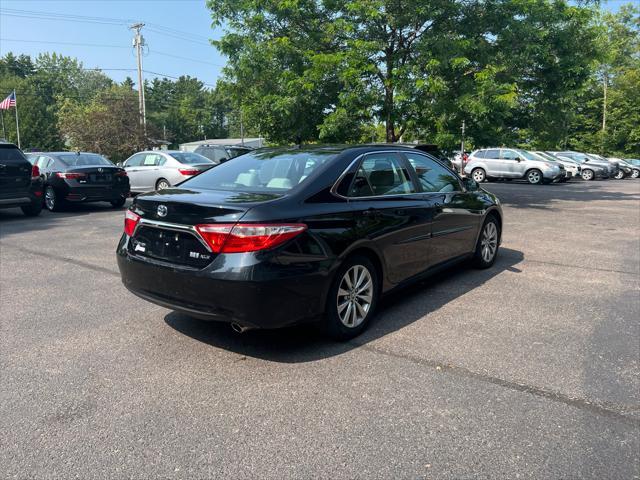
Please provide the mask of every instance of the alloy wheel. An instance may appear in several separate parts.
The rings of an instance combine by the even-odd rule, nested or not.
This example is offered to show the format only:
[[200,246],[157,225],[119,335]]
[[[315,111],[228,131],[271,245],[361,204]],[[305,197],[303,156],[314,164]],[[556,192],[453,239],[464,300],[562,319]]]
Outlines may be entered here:
[[484,172],[480,169],[476,169],[475,171],[474,169],[472,176],[474,181],[475,181],[479,183],[483,182],[485,178],[485,176]]
[[640,177],[640,170],[638,170],[634,169],[632,173],[631,178],[636,178]]
[[47,209],[51,211],[55,209],[56,205],[56,199],[55,192],[52,187],[50,187],[50,186],[46,188],[45,193],[45,204],[47,208]]
[[614,178],[620,180],[618,179],[622,179],[624,176],[624,172],[621,170],[619,170],[616,174]]
[[371,307],[373,296],[373,280],[370,272],[364,265],[353,265],[344,275],[339,285],[337,295],[337,310],[341,323],[348,328],[354,328],[360,325],[364,321],[368,314]]
[[488,222],[485,226],[482,233],[481,242],[481,253],[483,261],[488,263],[491,262],[496,253],[497,249],[498,239],[498,230],[496,224],[493,222]]
[[162,180],[158,182],[157,186],[157,190],[161,190],[169,188],[170,186],[168,182],[164,180]]
[[532,170],[532,171],[528,173],[527,178],[530,184],[537,184],[541,182],[541,173],[536,170]]
[[590,170],[583,170],[582,173],[582,177],[583,179],[588,181],[593,179],[593,172]]

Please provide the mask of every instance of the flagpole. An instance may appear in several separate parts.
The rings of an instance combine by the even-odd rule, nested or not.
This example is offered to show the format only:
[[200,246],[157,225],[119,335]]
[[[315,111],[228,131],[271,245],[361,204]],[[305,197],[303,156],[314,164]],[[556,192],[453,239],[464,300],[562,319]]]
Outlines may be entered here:
[[18,146],[19,150],[21,147],[20,141],[19,124],[18,116],[17,101],[17,97],[14,90],[15,109],[16,123],[17,138]]
[[5,128],[3,112],[4,111],[0,110],[0,117],[2,122],[3,138],[3,139],[7,140],[6,136],[6,132]]

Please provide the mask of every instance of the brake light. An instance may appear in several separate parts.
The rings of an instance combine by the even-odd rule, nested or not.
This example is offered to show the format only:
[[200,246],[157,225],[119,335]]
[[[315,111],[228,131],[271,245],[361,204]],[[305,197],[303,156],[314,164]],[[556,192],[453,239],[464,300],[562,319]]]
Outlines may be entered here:
[[201,172],[200,171],[196,169],[178,169],[178,170],[181,174],[187,176],[196,175]]
[[130,237],[132,236],[141,217],[130,210],[125,211],[124,229],[124,233]]
[[120,170],[115,173],[115,176],[124,177],[128,176],[126,171],[124,170]]
[[205,224],[195,226],[196,229],[214,253],[238,253],[264,250],[276,247],[305,231],[307,226],[302,224]]
[[32,180],[35,180],[39,178],[40,176],[40,171],[38,166],[37,165],[33,165],[32,168],[31,176]]
[[68,172],[58,172],[55,174],[58,178],[69,179],[79,179],[86,178],[86,174],[82,173]]

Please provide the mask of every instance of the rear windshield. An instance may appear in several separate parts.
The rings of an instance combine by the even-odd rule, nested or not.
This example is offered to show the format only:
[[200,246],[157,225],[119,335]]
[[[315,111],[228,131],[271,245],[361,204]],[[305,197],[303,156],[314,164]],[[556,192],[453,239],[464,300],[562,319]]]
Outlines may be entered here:
[[22,153],[18,148],[11,146],[6,147],[0,147],[0,161],[22,160],[23,161],[25,160],[25,156]]
[[250,192],[286,192],[302,182],[316,169],[336,156],[335,152],[283,152],[263,151],[250,153],[237,157],[232,161],[221,164],[181,184],[181,186],[188,188],[218,190]]
[[97,154],[85,153],[70,153],[66,154],[59,154],[55,156],[62,161],[65,165],[78,167],[81,166],[88,166],[101,165],[114,166],[111,162],[105,158]]
[[251,149],[244,148],[240,147],[229,147],[228,146],[227,151],[232,159],[236,157],[247,153],[251,151]]
[[172,157],[182,164],[209,164],[214,163],[209,159],[204,156],[197,153],[189,152],[174,152],[169,154]]

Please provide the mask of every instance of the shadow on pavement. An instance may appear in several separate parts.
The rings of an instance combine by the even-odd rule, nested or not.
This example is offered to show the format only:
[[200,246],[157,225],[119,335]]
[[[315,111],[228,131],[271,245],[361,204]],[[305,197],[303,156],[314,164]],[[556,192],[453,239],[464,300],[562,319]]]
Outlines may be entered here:
[[[327,339],[313,324],[275,330],[254,330],[239,334],[233,331],[229,324],[223,323],[202,321],[177,312],[171,312],[165,316],[165,322],[180,333],[207,344],[243,355],[276,362],[291,363],[307,362],[339,355],[401,329],[437,310],[449,302],[483,284],[504,271],[520,272],[516,265],[524,260],[523,252],[501,247],[500,255],[492,268],[485,270],[477,270],[465,265],[457,267],[428,279],[398,290],[384,297],[380,303],[378,312],[368,330],[358,337],[349,342],[341,343]],[[411,315],[396,315],[400,309]],[[437,288],[446,281],[447,289]],[[438,289],[437,295],[429,295]]]
[[65,207],[62,211],[56,212],[50,212],[44,209],[40,215],[36,217],[26,217],[19,208],[5,209],[0,209],[0,238],[6,238],[11,235],[34,231],[44,231],[48,229],[59,225],[66,219],[103,213],[116,212],[123,212],[129,205],[129,201],[122,208],[114,208],[109,203],[103,202],[98,202],[94,203],[74,204]]

